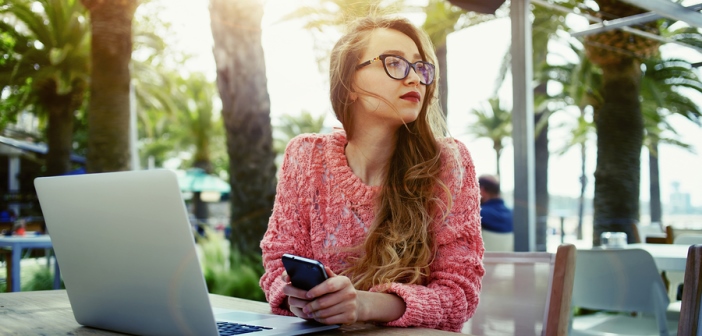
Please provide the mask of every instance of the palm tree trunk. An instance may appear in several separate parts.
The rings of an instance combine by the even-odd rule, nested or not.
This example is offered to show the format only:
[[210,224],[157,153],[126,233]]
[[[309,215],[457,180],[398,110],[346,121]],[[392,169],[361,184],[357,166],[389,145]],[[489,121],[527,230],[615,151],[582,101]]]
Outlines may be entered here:
[[[202,200],[202,192],[194,192],[192,197],[193,211],[195,217],[199,220],[207,221],[209,217],[209,207],[207,203]],[[193,167],[202,169],[207,174],[211,174],[213,171],[213,167],[208,157],[207,159],[197,160],[193,163]],[[208,148],[210,143],[206,141],[202,141],[199,147],[198,151],[202,150],[201,155],[208,156],[208,150],[203,148]]]
[[496,175],[498,179],[499,180],[501,176],[500,167],[500,160],[502,148],[501,145],[500,145],[496,143],[493,148],[494,148],[496,156]]
[[650,219],[651,223],[660,223],[662,220],[662,214],[660,190],[660,180],[658,158],[658,143],[657,139],[652,139],[649,151],[649,163],[650,185]]
[[582,232],[584,211],[585,197],[585,193],[587,184],[586,165],[586,143],[583,141],[580,145],[581,153],[581,175],[580,179],[581,187],[580,194],[578,202],[578,218],[577,235],[577,239],[579,240],[583,239],[583,234]]
[[630,243],[634,242],[634,226],[638,221],[639,216],[640,172],[640,157],[643,140],[643,119],[639,99],[639,90],[641,73],[640,62],[631,58],[625,58],[618,64],[603,66],[603,94],[604,104],[595,117],[597,132],[598,155],[595,176],[594,222],[593,241],[594,246],[600,245],[600,234],[607,231],[626,232]]
[[[543,127],[536,136],[534,148],[535,154],[535,192],[536,220],[536,233],[535,237],[536,251],[547,251],[547,226],[549,214],[548,168],[549,155],[548,142],[549,144],[548,133],[548,119],[546,119]],[[534,95],[546,95],[546,83],[541,83],[534,88]],[[542,111],[534,114],[534,124],[537,125],[541,122],[541,118],[548,118],[546,111]]]
[[72,83],[73,89],[69,94],[63,95],[56,94],[57,84],[53,81],[47,82],[41,89],[39,106],[48,113],[48,123],[46,131],[47,138],[48,150],[46,157],[46,176],[54,176],[63,175],[71,170],[71,165],[70,156],[72,151],[74,126],[75,117],[74,114],[75,110],[82,104],[86,85],[84,81],[77,80]]
[[48,111],[48,125],[46,130],[47,134],[48,151],[46,157],[46,176],[54,176],[63,175],[71,170],[70,155],[72,150],[73,132],[74,119],[73,108],[70,104],[66,104],[66,98],[57,97],[45,106]]
[[274,157],[272,146],[272,132],[270,120],[270,103],[267,89],[265,65],[261,40],[261,21],[263,13],[263,2],[256,0],[210,0],[210,13],[214,45],[214,54],[217,67],[217,82],[223,106],[222,114],[226,130],[227,146],[230,162],[232,249],[237,249],[243,254],[260,253],[259,243],[265,232],[274,201],[276,183]]
[[440,71],[439,76],[440,80],[439,84],[440,104],[445,116],[447,116],[448,110],[448,102],[447,98],[448,96],[447,63],[447,46],[445,42],[444,43],[436,47],[436,55],[438,63],[439,71]]
[[132,18],[138,4],[136,0],[107,1],[103,0],[82,0],[83,5],[89,10],[92,31],[91,50],[92,67],[91,72],[90,100],[88,108],[87,172],[121,171],[130,169],[129,133],[130,121],[130,75],[129,66],[132,50]]

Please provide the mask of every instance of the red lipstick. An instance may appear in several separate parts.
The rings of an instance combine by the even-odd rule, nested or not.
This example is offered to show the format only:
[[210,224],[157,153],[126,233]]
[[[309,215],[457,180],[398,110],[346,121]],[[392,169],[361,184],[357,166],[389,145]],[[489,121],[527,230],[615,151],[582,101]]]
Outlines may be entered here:
[[410,91],[399,97],[402,99],[403,99],[417,103],[421,101],[421,96],[419,93],[419,92],[414,91]]

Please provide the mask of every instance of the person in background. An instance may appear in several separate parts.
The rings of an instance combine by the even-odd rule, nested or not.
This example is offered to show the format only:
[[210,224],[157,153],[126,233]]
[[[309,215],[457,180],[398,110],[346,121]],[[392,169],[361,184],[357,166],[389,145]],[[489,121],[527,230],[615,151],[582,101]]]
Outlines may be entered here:
[[478,180],[480,188],[481,200],[481,211],[480,209],[481,221],[482,235],[486,251],[513,251],[514,242],[513,231],[513,215],[511,210],[505,205],[504,201],[501,197],[500,185],[499,181],[495,176],[489,175],[481,175]]
[[13,209],[6,209],[8,210],[4,210],[0,211],[0,222],[13,222],[15,221],[17,217]]
[[[459,331],[477,308],[484,269],[482,264],[483,248],[480,234],[479,191],[473,162],[465,144],[445,136],[445,122],[437,100],[436,57],[427,36],[406,19],[368,17],[355,22],[333,48],[330,59],[331,105],[344,130],[329,134],[305,134],[292,139],[286,149],[280,172],[275,203],[261,246],[265,271],[260,284],[274,313],[297,316],[327,324],[345,324],[369,322],[398,327],[419,327]],[[284,252],[322,261],[330,278],[308,291],[292,287],[281,261]]]

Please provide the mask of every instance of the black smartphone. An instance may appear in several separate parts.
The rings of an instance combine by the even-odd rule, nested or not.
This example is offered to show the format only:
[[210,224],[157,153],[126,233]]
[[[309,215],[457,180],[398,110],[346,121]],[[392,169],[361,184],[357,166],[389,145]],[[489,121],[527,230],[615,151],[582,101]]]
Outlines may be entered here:
[[305,290],[309,290],[326,280],[328,277],[324,267],[322,263],[316,260],[306,258],[290,254],[284,254],[282,258],[282,262],[290,278],[292,285],[297,288]]

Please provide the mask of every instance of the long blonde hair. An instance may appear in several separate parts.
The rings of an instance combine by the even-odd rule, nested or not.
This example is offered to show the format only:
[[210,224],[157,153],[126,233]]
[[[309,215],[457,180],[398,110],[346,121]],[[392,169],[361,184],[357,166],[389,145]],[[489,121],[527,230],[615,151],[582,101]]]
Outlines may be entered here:
[[[429,275],[429,267],[435,255],[435,240],[432,224],[433,220],[443,220],[451,206],[451,198],[449,190],[439,177],[441,170],[441,152],[435,136],[446,134],[445,120],[438,105],[437,92],[438,75],[432,84],[427,86],[424,100],[418,117],[415,121],[407,123],[397,131],[397,144],[387,166],[387,173],[376,203],[376,214],[368,235],[362,246],[358,246],[360,257],[350,261],[350,267],[343,272],[351,278],[356,288],[366,290],[374,286],[398,282],[412,284],[423,284]],[[366,17],[353,22],[349,30],[336,44],[331,52],[330,77],[330,95],[333,110],[346,131],[348,140],[353,138],[354,115],[351,111],[350,95],[356,67],[360,62],[371,32],[379,28],[393,29],[406,35],[414,41],[423,60],[436,64],[436,58],[431,42],[425,34],[406,19],[385,17]],[[444,191],[444,197],[440,197],[439,191]]]

